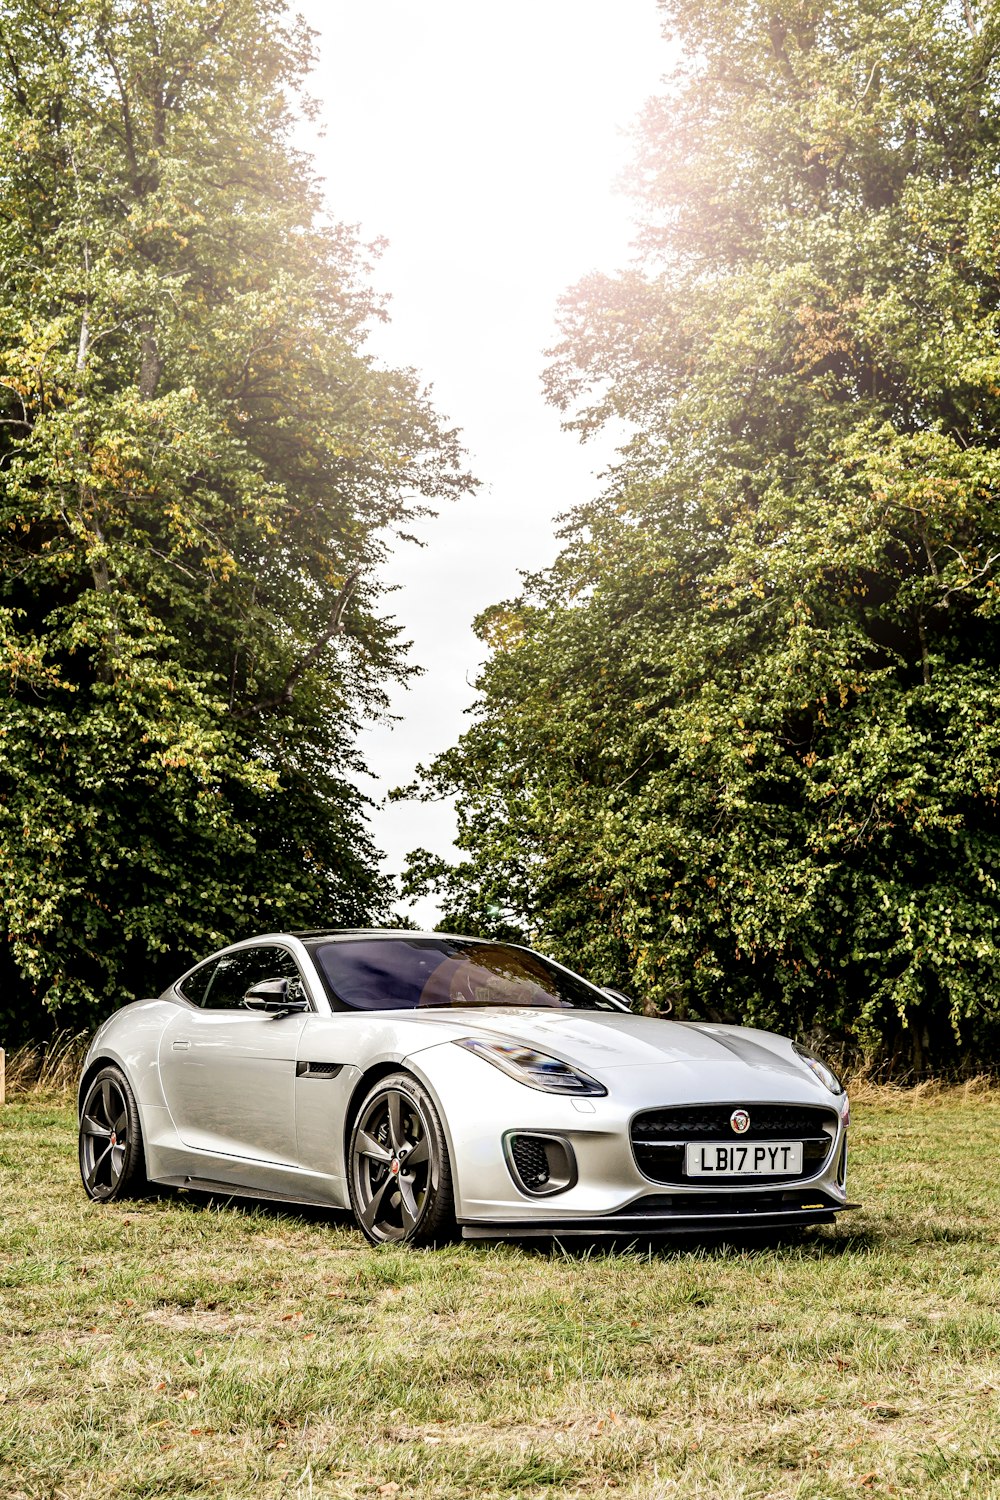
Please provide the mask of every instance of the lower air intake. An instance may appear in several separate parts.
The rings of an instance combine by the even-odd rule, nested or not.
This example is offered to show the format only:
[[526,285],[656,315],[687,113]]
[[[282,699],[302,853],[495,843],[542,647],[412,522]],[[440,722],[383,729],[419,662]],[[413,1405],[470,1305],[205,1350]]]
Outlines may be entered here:
[[570,1188],[577,1180],[575,1158],[569,1142],[559,1137],[536,1133],[509,1132],[504,1141],[505,1157],[513,1179],[520,1191],[531,1196],[550,1196]]

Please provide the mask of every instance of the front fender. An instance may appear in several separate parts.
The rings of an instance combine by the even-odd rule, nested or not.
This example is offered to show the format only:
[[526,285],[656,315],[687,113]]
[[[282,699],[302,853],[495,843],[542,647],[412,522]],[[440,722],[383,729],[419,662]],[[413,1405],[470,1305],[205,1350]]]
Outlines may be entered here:
[[177,1007],[170,1002],[157,999],[134,1002],[117,1011],[103,1023],[91,1041],[85,1056],[77,1093],[77,1112],[81,1109],[84,1082],[96,1063],[106,1060],[118,1066],[128,1079],[138,1105],[144,1129],[146,1111],[166,1108],[158,1068],[158,1050],[160,1037],[169,1019],[176,1014]]

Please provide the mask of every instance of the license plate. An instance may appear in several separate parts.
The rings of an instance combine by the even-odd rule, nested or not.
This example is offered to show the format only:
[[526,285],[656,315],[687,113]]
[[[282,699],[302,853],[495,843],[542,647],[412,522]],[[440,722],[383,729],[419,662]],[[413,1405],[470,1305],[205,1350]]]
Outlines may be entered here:
[[801,1175],[803,1150],[802,1142],[768,1142],[722,1143],[707,1142],[686,1145],[685,1158],[685,1172],[688,1177],[759,1176]]

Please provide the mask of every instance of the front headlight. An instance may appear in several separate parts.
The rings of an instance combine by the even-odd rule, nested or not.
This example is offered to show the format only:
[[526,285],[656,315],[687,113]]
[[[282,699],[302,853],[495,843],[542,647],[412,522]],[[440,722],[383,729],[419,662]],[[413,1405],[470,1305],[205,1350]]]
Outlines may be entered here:
[[572,1068],[565,1062],[519,1043],[488,1040],[470,1037],[459,1039],[454,1043],[481,1057],[518,1082],[541,1091],[558,1094],[585,1095],[607,1095],[607,1090],[601,1084]]
[[829,1067],[817,1056],[797,1042],[793,1042],[793,1049],[797,1055],[830,1092],[838,1096],[843,1095],[845,1091],[841,1082]]

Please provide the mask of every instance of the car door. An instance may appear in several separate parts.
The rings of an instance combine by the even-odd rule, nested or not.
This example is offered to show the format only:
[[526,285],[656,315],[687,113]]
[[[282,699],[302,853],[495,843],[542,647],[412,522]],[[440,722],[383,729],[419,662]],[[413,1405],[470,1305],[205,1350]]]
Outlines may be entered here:
[[189,1004],[181,1005],[163,1032],[159,1049],[160,1076],[166,1103],[178,1135],[185,1145],[205,1152],[281,1165],[295,1163],[294,1076],[299,1037],[306,1021],[305,1013],[263,1014],[246,1009],[241,1002],[248,988],[265,980],[281,978],[303,984],[292,953],[279,944],[258,944],[233,950],[196,971],[184,985]]

